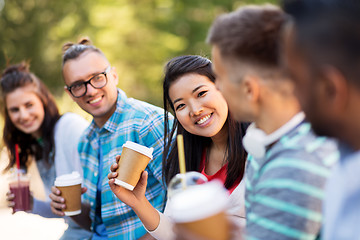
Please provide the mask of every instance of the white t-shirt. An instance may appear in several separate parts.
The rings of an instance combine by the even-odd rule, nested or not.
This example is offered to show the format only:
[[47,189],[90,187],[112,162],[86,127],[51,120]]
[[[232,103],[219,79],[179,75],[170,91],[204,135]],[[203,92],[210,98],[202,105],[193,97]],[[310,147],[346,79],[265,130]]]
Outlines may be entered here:
[[[50,205],[51,199],[50,201],[49,195],[51,192],[51,188],[54,184],[55,177],[65,174],[68,174],[74,171],[78,171],[82,176],[82,168],[79,157],[78,150],[78,143],[83,131],[87,128],[89,124],[85,119],[78,115],[73,113],[66,113],[60,117],[55,126],[54,133],[55,150],[54,163],[50,168],[45,168],[43,161],[36,161],[40,176],[44,184],[46,200],[44,201],[34,198],[33,213],[41,216],[50,218],[58,216],[52,213]],[[90,232],[82,229],[74,222],[69,218],[65,218],[69,226],[66,234],[74,234],[70,232],[77,230],[77,234],[82,237],[90,236]]]

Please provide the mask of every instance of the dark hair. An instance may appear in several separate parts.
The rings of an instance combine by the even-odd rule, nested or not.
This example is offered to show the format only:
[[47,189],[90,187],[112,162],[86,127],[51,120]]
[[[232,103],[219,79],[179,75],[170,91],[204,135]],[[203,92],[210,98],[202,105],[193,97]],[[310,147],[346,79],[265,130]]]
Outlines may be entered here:
[[295,34],[295,44],[299,51],[298,52],[304,56],[314,74],[319,73],[323,64],[335,66],[345,77],[348,80],[360,87],[360,83],[359,79],[360,73],[359,65],[360,59],[360,31],[359,27],[360,19],[360,2],[357,0],[330,0],[326,1],[314,0],[293,0],[291,1],[283,1],[283,8],[293,19]]
[[230,13],[221,15],[216,18],[209,31],[207,39],[207,42],[218,47],[222,56],[226,56],[230,58],[240,59],[260,65],[262,67],[269,67],[273,69],[278,69],[279,59],[279,43],[280,31],[286,19],[286,14],[284,14],[282,10],[277,7],[272,5],[256,6],[249,5],[242,7],[235,11]]
[[[5,170],[9,170],[15,163],[15,144],[19,144],[20,151],[19,155],[21,167],[26,167],[31,156],[34,156],[36,160],[44,159],[46,163],[50,164],[53,159],[55,150],[54,145],[54,127],[57,121],[60,117],[54,98],[42,81],[29,71],[29,64],[25,62],[21,62],[20,64],[12,65],[6,68],[1,75],[1,82],[2,100],[4,104],[3,110],[5,118],[5,123],[3,133],[3,139],[10,156],[10,161]],[[26,86],[32,86],[35,94],[39,97],[43,105],[45,114],[43,122],[41,125],[41,131],[43,143],[41,144],[32,136],[23,132],[16,128],[10,119],[6,105],[6,95],[16,90],[17,89]]]
[[85,37],[86,38],[82,38],[76,43],[69,42],[64,44],[62,48],[63,52],[62,61],[62,66],[69,60],[78,58],[80,55],[86,51],[91,51],[96,52],[104,56],[103,52],[99,49],[94,46],[89,38]]
[[[211,67],[211,61],[203,57],[199,56],[188,55],[172,58],[167,64],[165,68],[165,75],[163,85],[163,94],[165,121],[165,132],[164,143],[165,147],[163,155],[163,173],[164,181],[168,184],[172,178],[179,172],[178,154],[177,147],[177,142],[173,141],[175,134],[182,134],[184,138],[184,147],[186,155],[186,163],[187,171],[199,171],[203,149],[210,147],[211,142],[211,138],[195,135],[190,133],[184,129],[175,117],[172,129],[169,126],[169,115],[170,109],[174,113],[174,107],[169,96],[169,89],[171,85],[175,81],[180,77],[186,74],[194,73],[208,77],[213,82],[215,82],[215,76]],[[226,160],[228,164],[227,171],[227,177],[225,183],[225,188],[230,188],[235,183],[237,179],[242,178],[244,174],[245,163],[247,154],[242,146],[242,138],[246,130],[247,124],[235,122],[229,115],[226,124],[228,124],[228,146],[226,156]]]

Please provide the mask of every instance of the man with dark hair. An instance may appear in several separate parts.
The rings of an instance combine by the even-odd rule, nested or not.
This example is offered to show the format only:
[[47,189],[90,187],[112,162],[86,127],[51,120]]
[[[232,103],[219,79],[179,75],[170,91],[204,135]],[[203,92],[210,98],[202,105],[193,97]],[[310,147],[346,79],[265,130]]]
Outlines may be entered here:
[[352,0],[330,0],[326,1],[314,0],[293,0],[284,2],[283,6],[285,11],[293,17],[293,21],[286,29],[284,36],[284,51],[285,67],[292,76],[296,87],[295,91],[300,103],[317,134],[339,138],[340,156],[340,161],[334,168],[327,184],[325,200],[323,239],[360,239],[359,225],[360,221],[360,177],[359,173],[360,165],[360,80],[360,2]]
[[282,28],[287,21],[287,16],[277,7],[270,5],[262,6],[245,6],[234,12],[218,17],[213,24],[208,35],[208,41],[212,46],[213,67],[217,76],[216,84],[228,102],[231,114],[239,121],[249,121],[253,122],[248,129],[243,141],[244,146],[249,154],[246,172],[246,234],[249,239],[314,239],[319,235],[322,217],[321,213],[323,196],[323,189],[329,173],[330,166],[334,160],[337,152],[335,144],[325,138],[316,137],[312,131],[309,123],[305,121],[305,117],[296,98],[293,94],[294,86],[279,66],[279,40]]

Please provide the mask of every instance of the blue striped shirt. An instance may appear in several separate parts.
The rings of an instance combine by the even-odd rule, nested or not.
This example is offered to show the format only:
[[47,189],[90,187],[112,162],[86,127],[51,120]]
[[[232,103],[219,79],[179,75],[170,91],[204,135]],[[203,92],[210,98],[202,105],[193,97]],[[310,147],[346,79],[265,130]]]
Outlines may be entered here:
[[[146,193],[146,197],[154,207],[160,211],[163,211],[165,200],[166,188],[163,184],[162,177],[162,155],[163,149],[164,123],[163,110],[147,103],[127,97],[124,92],[119,89],[118,94],[116,110],[102,128],[98,128],[93,121],[80,140],[79,147],[80,158],[83,166],[84,174],[84,186],[88,188],[87,192],[83,196],[83,200],[91,205],[90,216],[94,227],[96,200],[96,192],[99,175],[102,175],[101,184],[102,188],[101,199],[101,211],[102,221],[105,226],[109,239],[137,239],[147,233],[141,222],[132,209],[117,198],[109,188],[107,176],[110,171],[110,167],[115,161],[115,156],[122,153],[122,145],[127,141],[133,141],[148,147],[154,147],[153,158],[145,169],[149,173]],[[99,174],[99,148],[101,148],[102,158],[103,158],[101,174]]]
[[265,239],[269,240],[298,239],[316,239],[320,232],[322,221],[322,207],[324,195],[324,189],[326,181],[330,173],[330,168],[339,159],[339,153],[337,149],[336,143],[323,137],[316,137],[312,131],[309,123],[304,122],[283,136],[271,147],[267,151],[265,157],[259,159],[249,156],[247,165],[246,176],[246,188],[245,201],[247,221],[246,227],[247,239]]

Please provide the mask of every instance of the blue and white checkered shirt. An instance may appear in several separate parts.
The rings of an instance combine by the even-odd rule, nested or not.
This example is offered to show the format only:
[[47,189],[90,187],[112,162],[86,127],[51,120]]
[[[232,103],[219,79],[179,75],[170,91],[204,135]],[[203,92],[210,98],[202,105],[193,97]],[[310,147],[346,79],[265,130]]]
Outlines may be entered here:
[[162,180],[162,162],[164,127],[164,123],[163,110],[147,103],[127,97],[124,92],[119,89],[118,94],[116,110],[102,128],[98,128],[93,121],[83,135],[79,143],[79,151],[84,173],[84,186],[88,188],[87,192],[83,196],[83,200],[91,205],[90,217],[94,226],[96,202],[96,193],[99,174],[99,146],[103,155],[101,187],[102,185],[101,202],[101,209],[102,221],[105,226],[109,239],[137,239],[147,233],[141,222],[132,209],[117,198],[109,188],[107,176],[110,171],[110,167],[115,161],[115,156],[121,154],[122,150],[122,146],[127,140],[136,142],[145,146],[154,148],[153,157],[146,169],[149,173],[146,193],[146,197],[154,207],[160,211],[163,211],[165,200],[166,190]]

